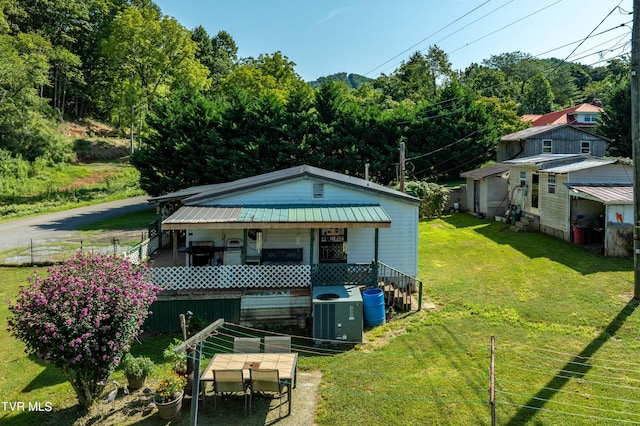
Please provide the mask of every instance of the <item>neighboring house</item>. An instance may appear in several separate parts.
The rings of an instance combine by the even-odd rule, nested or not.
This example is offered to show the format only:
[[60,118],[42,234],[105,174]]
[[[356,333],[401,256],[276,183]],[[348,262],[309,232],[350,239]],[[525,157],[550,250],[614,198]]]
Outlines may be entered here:
[[304,165],[225,183],[195,187],[173,193],[151,198],[150,203],[157,204],[163,215],[161,231],[172,233],[173,264],[182,266],[152,269],[155,283],[163,287],[159,300],[184,301],[205,300],[210,317],[215,300],[219,306],[218,312],[228,320],[252,324],[277,321],[297,323],[298,316],[310,316],[312,306],[312,287],[343,285],[371,286],[383,282],[415,290],[418,262],[418,210],[420,199],[369,181],[309,166]]
[[509,166],[503,163],[495,163],[495,164],[461,173],[461,177],[466,178],[466,206],[468,206],[469,210],[493,220],[496,216],[501,216],[509,206],[508,191],[508,176]]
[[603,137],[590,132],[582,128],[566,124],[552,125],[533,127],[522,130],[502,137],[497,148],[497,163],[517,158],[526,157],[542,154],[587,154],[597,157],[604,157],[609,140]]
[[630,256],[633,215],[633,171],[631,165],[621,164],[618,160],[598,158],[589,155],[571,154],[543,154],[535,156],[515,159],[504,162],[510,165],[509,190],[511,197],[511,203],[518,206],[523,217],[537,230],[577,244],[593,243],[602,245],[602,251],[605,256]]
[[584,103],[576,106],[542,115],[534,114],[527,114],[523,116],[521,120],[531,122],[531,127],[536,127],[550,125],[567,124],[588,129],[596,126],[599,116],[603,113],[604,109],[598,105]]

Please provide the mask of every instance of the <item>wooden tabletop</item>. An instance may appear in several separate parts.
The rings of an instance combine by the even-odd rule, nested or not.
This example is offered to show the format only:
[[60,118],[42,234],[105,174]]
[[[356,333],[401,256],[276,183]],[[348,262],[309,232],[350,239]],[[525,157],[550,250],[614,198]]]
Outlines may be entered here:
[[221,353],[214,356],[207,367],[201,375],[200,379],[206,381],[213,381],[213,370],[233,370],[242,369],[245,380],[250,380],[250,368],[273,369],[277,369],[281,380],[290,381],[294,380],[297,364],[297,353]]

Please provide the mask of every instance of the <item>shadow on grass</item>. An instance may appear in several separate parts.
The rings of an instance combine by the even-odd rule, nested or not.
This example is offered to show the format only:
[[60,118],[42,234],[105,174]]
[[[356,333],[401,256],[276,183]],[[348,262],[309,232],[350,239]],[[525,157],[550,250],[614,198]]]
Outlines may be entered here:
[[567,242],[539,232],[517,232],[511,231],[509,225],[499,222],[482,220],[468,214],[454,214],[441,219],[455,228],[469,228],[474,227],[474,231],[498,244],[509,246],[530,258],[547,258],[553,261],[564,265],[584,275],[600,272],[624,272],[633,270],[633,260],[624,258],[607,258],[594,254]]
[[44,367],[43,371],[31,380],[21,392],[30,392],[39,389],[67,382],[66,378],[60,369],[52,365],[47,365],[41,360],[34,356],[29,356],[30,360],[31,360]]
[[582,379],[592,367],[586,363],[589,358],[593,356],[607,341],[611,339],[636,309],[640,301],[632,299],[612,320],[604,330],[576,356],[565,364],[553,378],[522,406],[516,415],[509,420],[505,425],[512,426],[516,426],[526,424],[531,421],[538,411],[544,408],[547,402],[566,385],[569,381]]

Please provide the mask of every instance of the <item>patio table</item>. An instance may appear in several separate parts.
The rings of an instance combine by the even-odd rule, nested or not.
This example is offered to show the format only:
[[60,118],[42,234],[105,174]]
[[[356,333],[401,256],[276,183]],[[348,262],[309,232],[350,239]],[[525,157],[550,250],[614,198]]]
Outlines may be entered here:
[[274,369],[278,370],[280,379],[289,384],[289,406],[291,403],[291,389],[295,387],[297,375],[297,353],[216,353],[200,376],[201,388],[204,392],[206,382],[214,382],[213,370],[235,370],[242,369],[245,382],[250,382],[250,368]]

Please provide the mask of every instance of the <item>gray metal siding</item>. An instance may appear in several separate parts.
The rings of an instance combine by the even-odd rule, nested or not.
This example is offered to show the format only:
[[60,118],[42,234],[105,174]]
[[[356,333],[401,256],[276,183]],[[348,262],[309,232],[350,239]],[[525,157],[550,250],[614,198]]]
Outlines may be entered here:
[[[580,131],[574,128],[566,126],[562,126],[543,134],[538,134],[533,137],[523,141],[503,141],[499,142],[497,161],[504,161],[513,158],[519,158],[537,155],[542,153],[542,140],[552,140],[552,154],[577,154],[581,153],[581,141],[589,141],[591,145],[590,150],[591,155],[597,157],[604,157],[606,152],[607,142],[598,136]],[[520,151],[522,143],[522,151]]]
[[633,171],[632,166],[630,166],[619,164],[610,164],[589,169],[573,172],[569,174],[569,183],[574,184],[588,184],[601,183],[622,184],[626,183],[631,184],[633,183]]

